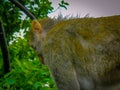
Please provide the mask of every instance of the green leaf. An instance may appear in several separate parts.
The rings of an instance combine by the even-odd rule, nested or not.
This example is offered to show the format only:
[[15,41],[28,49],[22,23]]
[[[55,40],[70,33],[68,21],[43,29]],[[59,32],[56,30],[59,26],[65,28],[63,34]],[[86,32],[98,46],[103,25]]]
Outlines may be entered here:
[[34,85],[34,86],[36,89],[40,86],[40,82],[36,82]]
[[62,0],[61,3],[62,4],[64,4],[64,0]]
[[7,78],[9,79],[6,80],[9,85],[11,85],[16,83],[16,80],[12,79]]
[[51,89],[47,87],[44,87],[40,88],[40,90],[51,90]]
[[59,6],[64,8],[66,9],[68,8],[64,5],[59,3]]
[[69,5],[69,3],[65,2],[64,3],[65,5]]

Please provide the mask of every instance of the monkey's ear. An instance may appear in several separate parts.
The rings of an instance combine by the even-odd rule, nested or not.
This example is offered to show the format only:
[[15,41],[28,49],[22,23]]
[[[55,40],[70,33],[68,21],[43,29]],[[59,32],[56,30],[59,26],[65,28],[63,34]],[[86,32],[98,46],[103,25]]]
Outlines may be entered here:
[[43,31],[41,24],[36,20],[33,20],[32,23],[32,30],[36,31],[40,33],[44,32]]

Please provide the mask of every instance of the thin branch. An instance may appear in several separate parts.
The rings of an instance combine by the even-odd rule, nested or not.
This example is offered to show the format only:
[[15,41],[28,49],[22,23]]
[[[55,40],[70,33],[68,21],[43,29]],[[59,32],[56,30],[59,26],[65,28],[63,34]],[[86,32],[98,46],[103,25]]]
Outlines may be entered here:
[[4,73],[6,73],[10,72],[10,62],[9,53],[6,40],[5,35],[4,28],[3,30],[2,23],[0,21],[0,44],[3,58],[4,68]]
[[9,0],[10,2],[14,4],[19,8],[28,16],[33,20],[34,19],[36,19],[34,15],[31,13],[30,13],[28,9],[22,5],[22,4],[15,0]]

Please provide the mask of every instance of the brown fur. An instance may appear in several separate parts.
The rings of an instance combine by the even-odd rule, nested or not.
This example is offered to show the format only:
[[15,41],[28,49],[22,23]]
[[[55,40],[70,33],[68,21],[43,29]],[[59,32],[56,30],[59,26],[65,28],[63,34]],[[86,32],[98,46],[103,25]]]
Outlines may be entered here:
[[[96,18],[80,18],[61,21],[59,22],[55,20],[51,19],[43,19],[40,23],[36,20],[34,20],[32,24],[32,28],[30,32],[30,45],[34,48],[38,55],[42,55],[44,59],[44,63],[48,66],[54,78],[58,88],[58,90],[120,90],[120,17],[119,15],[117,16],[106,17]],[[39,24],[41,23],[42,25]]]

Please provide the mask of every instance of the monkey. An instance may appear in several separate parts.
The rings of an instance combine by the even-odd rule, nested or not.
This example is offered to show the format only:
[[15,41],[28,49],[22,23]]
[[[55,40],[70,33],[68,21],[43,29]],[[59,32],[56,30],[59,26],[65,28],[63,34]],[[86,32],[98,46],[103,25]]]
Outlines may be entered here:
[[101,17],[95,18],[91,17],[87,18],[80,18],[64,19],[59,21],[56,19],[46,18],[39,21],[37,20],[33,20],[32,23],[30,33],[30,38],[29,42],[30,44],[34,49],[37,53],[40,58],[42,57],[45,65],[47,65],[56,83],[57,87],[58,90],[120,90],[120,15],[116,15],[114,16]]

